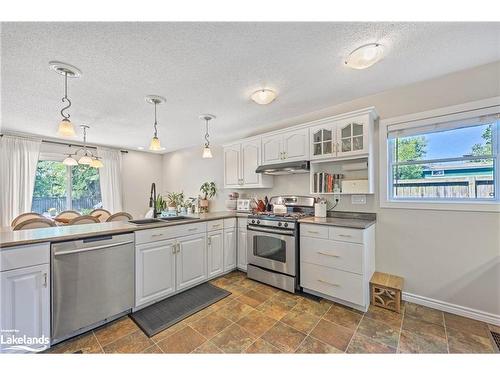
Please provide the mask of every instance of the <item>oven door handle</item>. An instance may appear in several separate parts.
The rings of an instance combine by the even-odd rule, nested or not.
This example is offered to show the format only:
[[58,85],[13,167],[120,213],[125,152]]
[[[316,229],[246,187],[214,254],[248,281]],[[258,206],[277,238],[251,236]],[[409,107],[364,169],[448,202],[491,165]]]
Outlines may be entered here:
[[294,230],[292,229],[287,230],[273,229],[269,229],[261,227],[251,225],[247,225],[247,230],[249,230],[255,232],[261,232],[274,234],[290,236],[294,236]]

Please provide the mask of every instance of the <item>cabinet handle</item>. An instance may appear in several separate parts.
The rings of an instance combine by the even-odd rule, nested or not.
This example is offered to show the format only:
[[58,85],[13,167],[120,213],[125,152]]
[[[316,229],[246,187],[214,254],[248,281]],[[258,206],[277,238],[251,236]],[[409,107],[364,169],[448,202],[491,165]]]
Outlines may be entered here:
[[175,254],[176,253],[176,249],[177,245],[175,242],[172,247],[172,253]]
[[158,234],[152,234],[152,237],[160,237],[164,235],[165,234],[162,233]]
[[340,257],[339,255],[331,254],[326,253],[318,251],[317,253],[323,255],[337,258]]
[[342,234],[338,234],[339,237],[351,238],[352,236],[353,235]]
[[180,253],[181,249],[181,244],[179,243],[177,243],[177,253]]
[[188,231],[196,231],[199,229],[197,228],[192,228],[188,229]]
[[48,284],[48,275],[49,274],[45,273],[43,275],[44,278],[43,287],[47,288]]
[[319,234],[319,232],[317,231],[308,230],[307,232],[311,234]]
[[335,287],[339,287],[340,286],[339,284],[331,283],[327,281],[321,280],[323,279],[319,279],[316,281],[320,281],[319,282],[327,284]]
[[208,245],[211,246],[212,242],[211,244],[211,237],[208,237],[207,240]]

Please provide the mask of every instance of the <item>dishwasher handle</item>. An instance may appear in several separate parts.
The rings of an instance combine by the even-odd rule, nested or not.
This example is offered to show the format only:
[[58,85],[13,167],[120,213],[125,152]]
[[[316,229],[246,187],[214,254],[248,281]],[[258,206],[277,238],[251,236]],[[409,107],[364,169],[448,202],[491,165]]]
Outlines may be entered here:
[[128,240],[130,241],[126,241],[120,242],[107,244],[98,246],[90,247],[83,248],[75,250],[70,250],[64,251],[54,252],[54,256],[64,255],[69,254],[73,254],[91,251],[97,250],[114,247],[120,246],[133,243],[134,241],[132,240]]

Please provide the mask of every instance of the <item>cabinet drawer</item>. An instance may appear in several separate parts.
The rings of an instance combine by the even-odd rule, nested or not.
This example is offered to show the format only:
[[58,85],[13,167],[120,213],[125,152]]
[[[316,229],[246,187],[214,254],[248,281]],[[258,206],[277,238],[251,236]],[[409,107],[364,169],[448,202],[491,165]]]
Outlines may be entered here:
[[300,235],[302,236],[318,238],[328,239],[329,233],[329,227],[320,225],[301,224],[300,227]]
[[359,229],[346,228],[340,227],[329,227],[329,238],[333,240],[349,242],[358,243],[363,243],[363,230]]
[[205,222],[200,223],[179,225],[154,229],[140,230],[135,232],[136,244],[139,244],[168,239],[194,234],[205,232],[207,227]]
[[359,244],[328,240],[316,238],[301,238],[300,251],[300,255],[301,261],[352,272],[361,274],[363,270],[363,245]]
[[236,218],[228,218],[223,220],[224,225],[224,229],[232,228],[236,227]]
[[364,305],[364,297],[363,278],[361,275],[312,264],[305,262],[301,262],[301,286],[308,289],[336,298],[356,304],[360,305]]
[[208,221],[207,224],[207,231],[220,230],[224,228],[224,220],[222,219],[218,220]]
[[40,244],[22,246],[18,246],[0,249],[0,271],[6,271],[14,269],[50,263],[50,243],[42,243]]

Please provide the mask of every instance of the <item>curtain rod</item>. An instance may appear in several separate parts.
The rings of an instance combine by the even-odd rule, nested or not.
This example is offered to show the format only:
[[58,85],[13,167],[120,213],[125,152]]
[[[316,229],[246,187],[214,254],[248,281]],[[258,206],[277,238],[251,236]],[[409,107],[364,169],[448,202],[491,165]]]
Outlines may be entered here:
[[[46,140],[42,139],[41,142],[43,143],[47,143],[54,144],[63,145],[71,147],[83,147],[83,145],[81,144],[71,143],[55,141],[50,140]],[[97,147],[95,146],[91,146],[87,145],[87,148],[92,149],[97,149]],[[128,153],[128,151],[126,150],[120,150],[121,153]],[[3,137],[4,135],[5,134],[0,134],[0,137]]]

